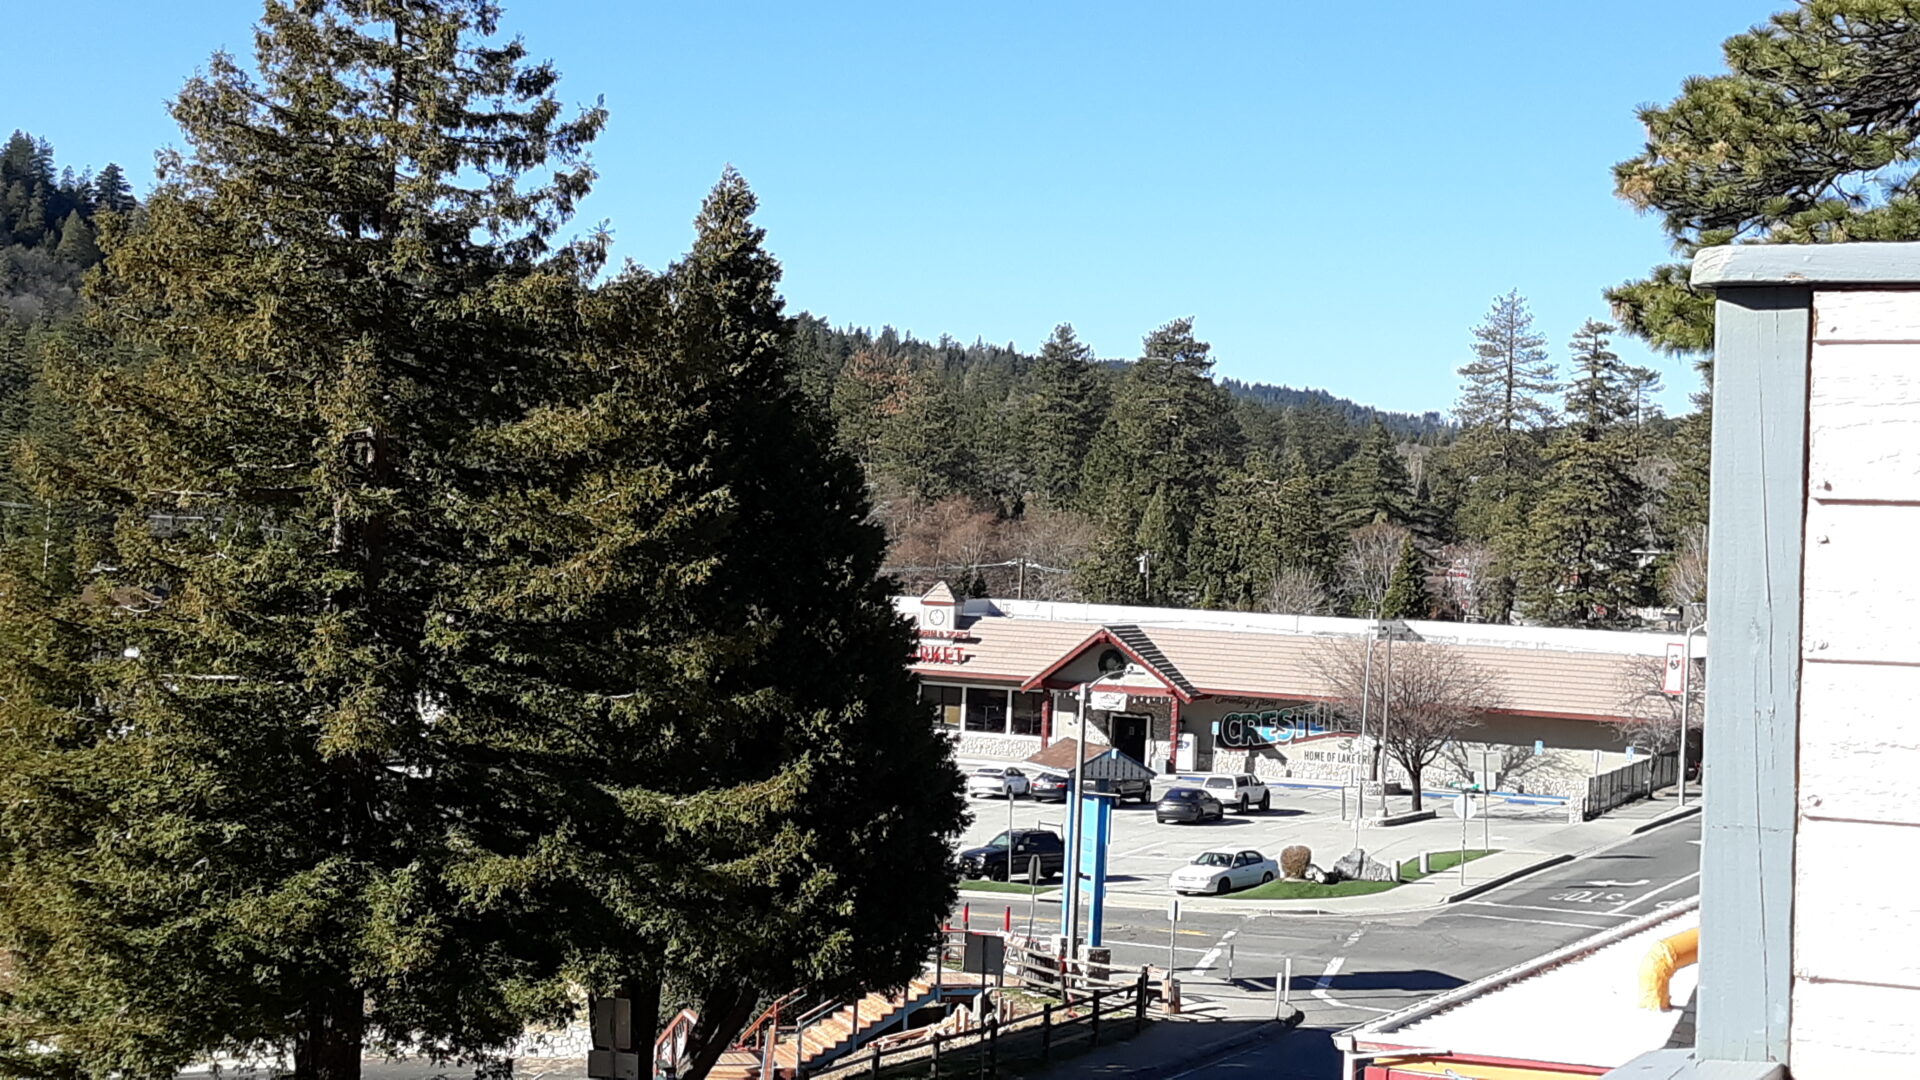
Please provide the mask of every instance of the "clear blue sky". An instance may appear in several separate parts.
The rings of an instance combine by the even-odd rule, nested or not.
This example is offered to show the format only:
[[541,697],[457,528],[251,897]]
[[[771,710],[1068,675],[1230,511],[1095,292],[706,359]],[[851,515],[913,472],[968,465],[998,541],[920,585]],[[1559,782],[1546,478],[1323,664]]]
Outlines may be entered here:
[[[1609,166],[1640,148],[1634,106],[1672,98],[1685,75],[1722,71],[1719,42],[1787,5],[1785,0],[1299,3],[672,3],[508,0],[505,27],[561,68],[563,96],[582,103],[604,94],[613,118],[594,155],[603,177],[581,218],[611,221],[619,255],[661,267],[687,246],[699,199],[729,161],[755,185],[791,306],[846,323],[1036,347],[1058,321],[1071,321],[1104,357],[1133,356],[1143,333],[1170,318],[1192,314],[1227,377],[1317,387],[1385,408],[1448,409],[1473,326],[1496,293],[1520,288],[1558,357],[1583,318],[1606,315],[1600,291],[1666,256],[1659,228],[1612,197]],[[9,13],[10,40],[85,46],[10,49],[10,105],[0,122],[51,139],[63,164],[123,163],[144,189],[154,148],[178,139],[162,104],[216,47],[250,55],[254,0],[199,0],[186,4],[93,0],[76,39],[73,9],[37,3]],[[1669,409],[1682,410],[1695,381],[1689,364],[1623,342],[1622,354],[1667,372]]]

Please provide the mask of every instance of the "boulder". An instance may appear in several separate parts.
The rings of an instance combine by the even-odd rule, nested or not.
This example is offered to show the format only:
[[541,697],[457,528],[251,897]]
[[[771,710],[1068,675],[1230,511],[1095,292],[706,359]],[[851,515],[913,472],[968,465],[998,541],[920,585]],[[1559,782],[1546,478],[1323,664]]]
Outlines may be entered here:
[[1394,869],[1369,858],[1363,849],[1356,848],[1336,862],[1331,871],[1343,880],[1380,881],[1393,881],[1398,879]]
[[1334,884],[1337,879],[1329,872],[1314,864],[1309,864],[1304,870],[1302,875],[1305,880],[1319,884]]
[[1280,865],[1283,876],[1289,879],[1301,879],[1311,863],[1311,850],[1303,845],[1292,845],[1282,851],[1280,857]]

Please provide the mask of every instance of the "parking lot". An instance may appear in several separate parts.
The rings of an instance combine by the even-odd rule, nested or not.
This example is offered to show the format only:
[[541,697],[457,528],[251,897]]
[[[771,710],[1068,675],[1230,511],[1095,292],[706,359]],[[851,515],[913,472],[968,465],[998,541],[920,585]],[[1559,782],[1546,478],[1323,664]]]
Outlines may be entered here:
[[[1277,860],[1283,847],[1305,843],[1316,863],[1327,867],[1354,846],[1354,827],[1350,815],[1344,819],[1340,789],[1272,786],[1272,809],[1242,815],[1230,809],[1223,820],[1196,824],[1157,824],[1152,805],[1124,804],[1114,810],[1109,863],[1109,892],[1167,894],[1167,876],[1203,850],[1253,850]],[[1488,840],[1496,850],[1523,850],[1537,846],[1528,840],[1567,826],[1566,809],[1557,803],[1495,801],[1490,818],[1466,823],[1467,846],[1477,848]],[[1463,831],[1450,798],[1428,795],[1427,806],[1440,811],[1437,820],[1391,827],[1365,826],[1360,831],[1360,845],[1376,858],[1411,859],[1423,851],[1458,847]],[[979,846],[1009,826],[1009,803],[1000,797],[968,800],[974,815],[959,847]],[[1066,804],[1013,799],[1010,817],[1014,828],[1049,828],[1065,836]],[[1395,814],[1410,809],[1409,797],[1390,797],[1387,808]],[[1164,777],[1154,783],[1155,798],[1178,782]],[[1378,817],[1381,811],[1378,795],[1369,799],[1368,817]]]

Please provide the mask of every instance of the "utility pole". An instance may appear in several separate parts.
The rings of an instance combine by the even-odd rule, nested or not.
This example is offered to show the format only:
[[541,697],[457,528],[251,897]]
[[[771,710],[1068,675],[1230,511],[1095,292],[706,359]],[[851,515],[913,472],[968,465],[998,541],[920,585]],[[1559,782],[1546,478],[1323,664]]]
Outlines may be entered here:
[[1151,553],[1143,551],[1138,555],[1136,560],[1139,573],[1143,578],[1143,603],[1152,604],[1150,567]]
[[1385,676],[1383,682],[1382,705],[1378,734],[1381,781],[1382,817],[1387,816],[1388,811],[1386,791],[1389,762],[1387,735],[1392,688],[1391,675],[1392,645],[1397,632],[1391,625],[1387,630]]

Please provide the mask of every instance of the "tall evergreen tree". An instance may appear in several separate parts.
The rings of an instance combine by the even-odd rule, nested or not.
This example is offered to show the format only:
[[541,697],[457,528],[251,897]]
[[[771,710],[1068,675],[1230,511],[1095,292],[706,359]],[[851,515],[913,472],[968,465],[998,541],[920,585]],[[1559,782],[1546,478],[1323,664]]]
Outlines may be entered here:
[[1411,521],[1410,481],[1406,465],[1385,426],[1376,420],[1368,430],[1358,450],[1337,471],[1334,482],[1333,508],[1336,528],[1350,529],[1378,522],[1406,525]]
[[57,1033],[34,1072],[161,1076],[208,1052],[287,1050],[299,1078],[351,1080],[365,1050],[413,1040],[446,1055],[485,1051],[568,1009],[568,915],[536,894],[573,868],[547,863],[539,819],[516,815],[517,749],[550,734],[553,720],[472,713],[442,636],[461,632],[446,599],[468,585],[472,568],[455,555],[492,477],[476,447],[488,431],[541,406],[578,334],[576,312],[599,245],[554,250],[550,242],[593,176],[582,155],[603,116],[563,117],[551,67],[530,64],[519,42],[493,43],[496,9],[478,0],[267,5],[257,37],[258,78],[218,54],[172,105],[190,151],[167,155],[148,216],[109,246],[89,324],[50,353],[51,379],[75,409],[77,452],[43,459],[30,476],[41,499],[87,510],[58,558],[13,549],[0,564],[0,832],[8,854],[0,884],[0,939],[14,959],[0,1036],[14,1050]]
[[938,374],[923,371],[911,379],[898,412],[881,420],[875,446],[873,474],[923,499],[935,499],[971,490],[975,460],[962,436],[958,404]]
[[60,228],[60,242],[54,251],[57,257],[79,268],[90,267],[100,259],[100,252],[96,243],[93,229],[77,209],[70,212]]
[[1093,368],[1093,350],[1077,338],[1071,324],[1061,323],[1035,358],[1021,423],[1030,490],[1045,505],[1056,507],[1072,505],[1079,494],[1082,471],[1088,447],[1099,429],[1106,407],[1104,384]]
[[1428,618],[1432,614],[1433,600],[1428,586],[1426,561],[1410,534],[1404,541],[1399,560],[1396,564],[1380,609],[1380,618],[1392,620]]
[[[1087,562],[1077,570],[1084,589],[1097,600],[1143,599],[1136,561],[1140,555],[1143,530],[1157,547],[1151,550],[1153,595],[1171,601],[1187,595],[1190,566],[1189,536],[1224,472],[1238,457],[1237,434],[1224,392],[1211,381],[1210,346],[1193,336],[1192,319],[1177,319],[1146,335],[1141,356],[1123,378],[1105,422],[1087,456],[1082,489],[1098,508],[1099,534]],[[1145,521],[1148,509],[1158,501],[1154,522]]]
[[94,179],[92,195],[94,204],[98,209],[121,213],[131,210],[135,204],[132,188],[120,167],[115,163],[109,162]]
[[694,251],[659,280],[632,271],[593,303],[606,352],[586,358],[565,407],[540,411],[501,435],[495,467],[524,473],[475,510],[468,542],[481,569],[453,612],[462,698],[477,715],[533,718],[564,710],[549,732],[517,749],[512,768],[540,782],[514,795],[550,811],[543,855],[576,870],[582,889],[561,894],[590,935],[581,952],[593,986],[628,986],[700,1013],[687,1077],[703,1073],[762,999],[795,990],[827,994],[896,983],[917,970],[955,893],[947,843],[964,817],[949,749],[927,720],[906,665],[911,646],[878,573],[886,540],[870,519],[861,475],[792,376],[790,333],[748,185],[730,169],[703,204]]
[[1635,467],[1633,428],[1624,422],[1631,409],[1627,374],[1609,348],[1610,325],[1589,320],[1573,338],[1573,365],[1578,374],[1566,397],[1569,426],[1555,439],[1549,450],[1550,468],[1529,521],[1529,543],[1519,561],[1521,608],[1531,618],[1557,625],[1619,626],[1632,622],[1632,609],[1647,600],[1647,575],[1642,563],[1643,538],[1640,527],[1644,488]]
[[1475,359],[1458,369],[1463,381],[1461,397],[1454,412],[1462,427],[1491,427],[1507,435],[1540,430],[1553,422],[1553,411],[1545,396],[1555,391],[1554,367],[1545,349],[1545,337],[1532,330],[1532,319],[1524,299],[1516,290],[1496,298],[1485,320],[1473,329]]

